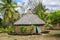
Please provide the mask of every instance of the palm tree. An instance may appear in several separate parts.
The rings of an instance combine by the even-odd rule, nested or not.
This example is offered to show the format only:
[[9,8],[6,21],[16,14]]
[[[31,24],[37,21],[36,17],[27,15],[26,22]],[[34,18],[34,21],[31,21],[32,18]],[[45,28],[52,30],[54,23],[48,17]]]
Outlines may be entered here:
[[46,10],[49,10],[45,8],[45,7],[41,2],[34,8],[33,12],[34,10],[35,14],[37,14],[40,18],[44,20],[45,16],[45,14]]
[[15,10],[15,9],[17,6],[17,4],[11,0],[1,0],[2,3],[0,3],[0,12],[4,14],[3,18],[4,16],[4,21],[5,25],[9,25],[12,24],[13,26],[14,21],[14,17],[15,19],[14,15],[18,14]]

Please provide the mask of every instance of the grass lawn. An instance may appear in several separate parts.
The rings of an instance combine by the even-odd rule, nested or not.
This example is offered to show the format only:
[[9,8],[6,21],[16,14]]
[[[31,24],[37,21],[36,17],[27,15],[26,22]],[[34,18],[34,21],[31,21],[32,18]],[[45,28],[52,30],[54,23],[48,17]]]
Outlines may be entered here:
[[9,35],[6,33],[0,33],[0,40],[60,40],[60,30],[50,30],[50,33],[46,35]]

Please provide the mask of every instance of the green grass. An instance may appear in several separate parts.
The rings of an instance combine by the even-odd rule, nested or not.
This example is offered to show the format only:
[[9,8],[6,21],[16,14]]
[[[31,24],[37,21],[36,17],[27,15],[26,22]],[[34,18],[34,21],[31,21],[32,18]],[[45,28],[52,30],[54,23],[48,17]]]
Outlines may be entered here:
[[48,37],[58,37],[56,38],[60,37],[60,30],[50,30],[50,33],[47,35],[44,36]]

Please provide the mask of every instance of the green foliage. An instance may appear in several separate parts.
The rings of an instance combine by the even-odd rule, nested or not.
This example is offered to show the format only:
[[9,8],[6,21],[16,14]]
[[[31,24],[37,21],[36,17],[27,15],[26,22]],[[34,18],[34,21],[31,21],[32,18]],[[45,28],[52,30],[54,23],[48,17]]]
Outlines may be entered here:
[[53,29],[55,27],[51,24],[46,24],[45,27],[45,29]]
[[9,27],[8,30],[8,32],[15,32],[15,27]]
[[30,29],[30,33],[32,33],[34,29],[34,25],[30,26],[33,28]]
[[3,19],[4,17],[4,24],[9,26],[10,25],[12,24],[13,26],[13,24],[19,17],[18,11],[17,13],[15,9],[17,7],[17,3],[16,3],[11,0],[1,0],[2,3],[0,3],[1,8],[0,9],[1,15],[3,13],[4,14]]
[[5,28],[5,32],[10,33],[16,32],[15,31],[15,27],[14,27],[8,26],[10,27]]
[[29,27],[27,30],[27,26],[21,26],[20,28],[20,32],[23,33],[32,33],[34,29],[34,25],[32,25],[30,30]]
[[5,28],[3,27],[0,28],[0,32],[4,32],[11,33],[15,32],[15,27],[10,26]]
[[47,16],[43,13],[47,10],[49,9],[46,9],[44,5],[41,3],[39,3],[35,8],[33,11],[34,12],[38,15],[38,17],[44,20],[44,18]]
[[46,25],[46,29],[53,29],[54,25],[57,26],[55,25],[60,24],[60,10],[53,12],[49,14],[48,15],[45,20],[46,24],[45,27]]
[[60,11],[57,11],[52,13],[50,19],[51,17],[51,22],[52,24],[56,24],[59,23],[60,25]]
[[[49,10],[45,8],[45,6],[41,3],[39,3],[35,8],[34,10],[35,12],[38,16],[38,17],[44,21],[45,21],[45,25],[46,29],[53,28],[54,27],[53,24],[60,23],[60,11],[58,11],[50,13],[46,13],[46,10]],[[51,25],[52,25],[52,26],[51,27]]]
[[21,33],[25,33],[27,31],[27,27],[25,26],[21,26],[20,29]]
[[41,3],[40,3],[35,7],[34,11],[36,12],[37,15],[39,12],[41,13],[46,11],[47,10],[43,4]]
[[5,32],[5,30],[3,27],[1,28],[0,29],[1,32]]

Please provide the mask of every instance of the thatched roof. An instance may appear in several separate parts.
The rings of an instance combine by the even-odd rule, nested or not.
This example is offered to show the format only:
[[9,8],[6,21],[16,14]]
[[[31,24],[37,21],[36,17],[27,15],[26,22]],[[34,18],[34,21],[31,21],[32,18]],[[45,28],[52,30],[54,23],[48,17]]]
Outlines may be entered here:
[[27,14],[25,15],[18,20],[18,21],[13,24],[16,25],[20,25],[18,26],[23,25],[21,26],[26,25],[44,25],[46,23],[44,21],[37,17],[39,16],[32,14]]

